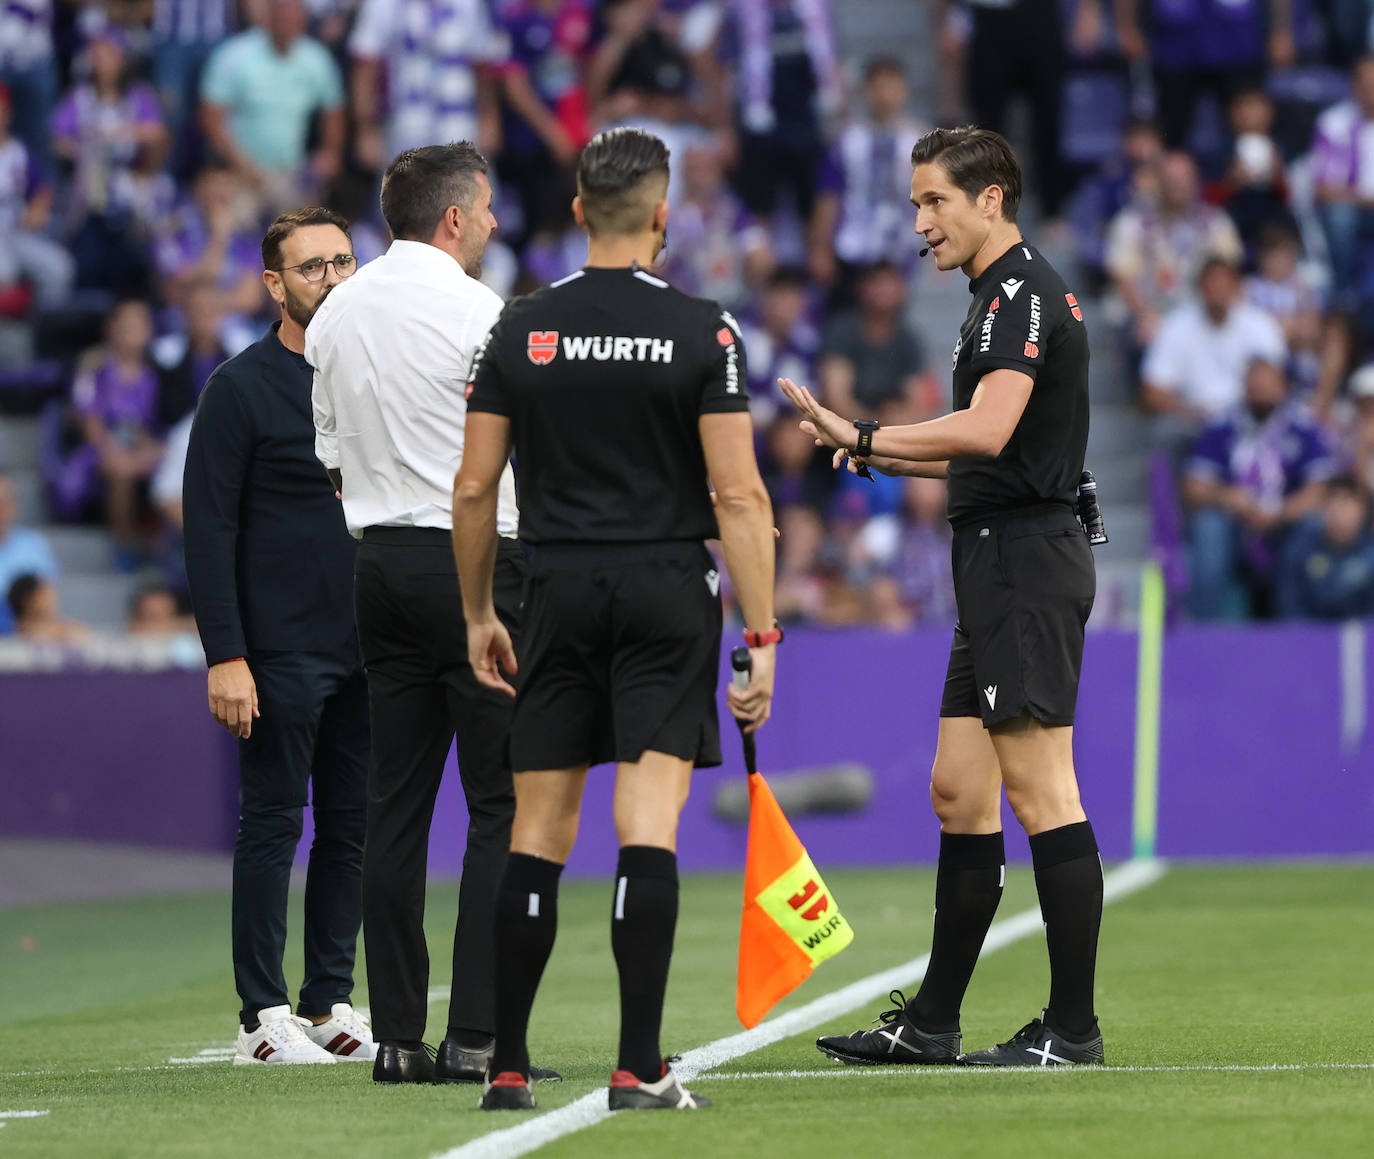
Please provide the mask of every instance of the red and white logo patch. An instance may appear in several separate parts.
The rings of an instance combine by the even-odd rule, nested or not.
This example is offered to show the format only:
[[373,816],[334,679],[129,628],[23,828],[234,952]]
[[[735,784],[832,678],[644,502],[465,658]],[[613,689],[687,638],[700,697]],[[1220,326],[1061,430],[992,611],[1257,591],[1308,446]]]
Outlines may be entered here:
[[734,344],[735,338],[731,330],[727,327],[721,327],[716,334],[716,339],[721,346],[727,348]]
[[536,365],[542,366],[551,363],[557,355],[558,347],[559,333],[555,331],[531,331],[528,335],[527,353],[530,361]]
[[1070,308],[1072,315],[1077,321],[1082,322],[1083,318],[1082,312],[1075,295],[1071,293],[1066,293],[1065,299]]
[[989,307],[989,314],[998,311],[1000,307],[1000,296],[994,298]]
[[1026,341],[1023,352],[1024,357],[1033,359],[1039,357],[1039,349],[1037,344]]

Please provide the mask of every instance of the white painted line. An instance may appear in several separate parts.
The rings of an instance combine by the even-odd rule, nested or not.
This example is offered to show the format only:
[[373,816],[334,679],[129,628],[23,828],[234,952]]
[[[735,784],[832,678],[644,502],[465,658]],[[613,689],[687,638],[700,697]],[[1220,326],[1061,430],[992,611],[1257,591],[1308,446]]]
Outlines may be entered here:
[[[867,977],[748,1030],[685,1052],[673,1069],[685,1080],[848,1012],[886,994],[892,989],[910,986],[923,976],[930,955],[923,956]],[[598,1089],[564,1106],[510,1128],[496,1130],[480,1138],[435,1155],[433,1159],[515,1159],[567,1135],[609,1119],[606,1089]],[[1116,901],[1151,885],[1166,873],[1164,863],[1153,860],[1127,862],[1104,878],[1104,904]],[[984,955],[1041,931],[1042,921],[1038,905],[993,926],[984,942]]]
[[1341,712],[1341,735],[1343,752],[1348,756],[1358,752],[1362,744],[1366,725],[1365,632],[1364,624],[1358,621],[1345,621],[1340,632]]
[[0,1120],[27,1118],[35,1118],[45,1116],[49,1114],[49,1110],[38,1110],[0,1111]]
[[702,1081],[712,1083],[724,1080],[804,1078],[866,1078],[912,1076],[919,1071],[923,1078],[909,1077],[908,1081],[923,1081],[925,1076],[940,1076],[986,1074],[1011,1075],[1053,1073],[1058,1074],[1212,1072],[1256,1073],[1306,1071],[1374,1070],[1374,1063],[1299,1063],[1294,1064],[1246,1065],[1100,1065],[1034,1067],[925,1066],[915,1065],[890,1067],[874,1066],[838,1066],[834,1069],[743,1072],[719,1072],[701,1075]]

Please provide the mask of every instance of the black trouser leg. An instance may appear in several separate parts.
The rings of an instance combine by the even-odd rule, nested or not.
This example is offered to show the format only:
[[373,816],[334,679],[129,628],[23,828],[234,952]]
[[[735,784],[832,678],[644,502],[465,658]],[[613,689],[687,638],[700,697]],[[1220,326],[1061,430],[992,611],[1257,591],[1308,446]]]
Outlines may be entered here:
[[[456,733],[458,764],[469,817],[453,949],[452,983],[448,1020],[449,1030],[492,1034],[495,1028],[494,934],[497,896],[508,853],[514,809],[514,793],[506,743],[513,711],[512,700],[478,684],[463,652],[463,662],[447,671],[448,701]],[[502,544],[494,575],[494,604],[514,638],[523,585],[523,562],[517,546]]]
[[305,899],[305,971],[298,1010],[303,1015],[326,1015],[334,1003],[349,1001],[352,993],[357,939],[362,917],[362,868],[366,822],[366,783],[369,752],[367,685],[360,667],[350,672],[341,664],[339,683],[324,707],[318,730],[312,778],[312,807],[315,832],[309,860]]
[[240,1022],[254,1024],[260,1009],[290,1004],[282,966],[287,934],[286,911],[291,869],[300,835],[317,730],[328,688],[321,659],[296,652],[251,655],[248,662],[257,686],[261,716],[253,722],[250,737],[238,743],[241,788],[239,825],[234,852],[231,925],[235,983],[241,1002]]

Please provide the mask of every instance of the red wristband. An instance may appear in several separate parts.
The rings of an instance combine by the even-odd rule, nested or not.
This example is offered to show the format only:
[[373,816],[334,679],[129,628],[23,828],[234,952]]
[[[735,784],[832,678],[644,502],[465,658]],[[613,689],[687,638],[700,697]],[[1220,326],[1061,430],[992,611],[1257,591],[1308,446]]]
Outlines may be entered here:
[[782,628],[775,620],[773,628],[760,632],[754,631],[747,628],[742,632],[747,646],[753,648],[761,647],[782,642],[784,638],[784,633]]

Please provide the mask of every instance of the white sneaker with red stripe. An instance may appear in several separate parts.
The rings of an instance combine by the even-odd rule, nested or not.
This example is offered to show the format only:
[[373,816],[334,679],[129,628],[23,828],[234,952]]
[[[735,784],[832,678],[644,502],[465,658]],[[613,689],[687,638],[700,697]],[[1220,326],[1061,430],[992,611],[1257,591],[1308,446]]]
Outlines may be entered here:
[[306,1025],[305,1031],[310,1040],[341,1061],[373,1061],[377,1053],[377,1045],[372,1037],[369,1022],[348,1003],[334,1003],[331,1008],[330,1020],[318,1025]]
[[293,1065],[310,1064],[333,1064],[339,1060],[307,1035],[308,1020],[293,1015],[287,1004],[258,1011],[259,1027],[250,1032],[239,1026],[234,1065],[279,1064]]

